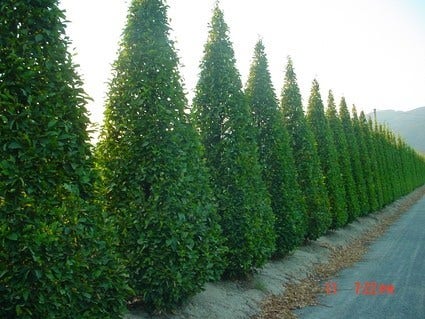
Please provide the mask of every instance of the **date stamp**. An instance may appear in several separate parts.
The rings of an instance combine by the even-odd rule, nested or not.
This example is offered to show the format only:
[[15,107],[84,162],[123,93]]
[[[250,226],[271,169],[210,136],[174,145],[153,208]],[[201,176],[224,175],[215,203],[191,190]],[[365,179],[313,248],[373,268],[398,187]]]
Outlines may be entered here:
[[367,282],[355,282],[355,291],[357,295],[376,295],[391,294],[391,295],[395,293],[395,288],[393,284],[387,284],[374,282],[370,282],[366,281]]
[[[374,296],[375,295],[395,295],[395,288],[394,284],[379,283],[375,281],[371,281],[359,282],[358,281],[354,283],[354,291],[356,295]],[[337,294],[338,290],[337,283],[333,281],[328,282],[324,283],[324,290],[327,295],[333,295]]]

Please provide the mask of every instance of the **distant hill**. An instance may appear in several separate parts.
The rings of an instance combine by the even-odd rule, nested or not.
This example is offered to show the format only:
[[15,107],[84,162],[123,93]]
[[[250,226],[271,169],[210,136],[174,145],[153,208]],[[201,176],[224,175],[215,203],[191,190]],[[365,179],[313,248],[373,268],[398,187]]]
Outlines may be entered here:
[[421,107],[407,112],[400,111],[388,110],[377,111],[377,119],[379,123],[384,123],[388,125],[392,131],[399,134],[404,138],[407,143],[421,153],[425,154],[425,107]]

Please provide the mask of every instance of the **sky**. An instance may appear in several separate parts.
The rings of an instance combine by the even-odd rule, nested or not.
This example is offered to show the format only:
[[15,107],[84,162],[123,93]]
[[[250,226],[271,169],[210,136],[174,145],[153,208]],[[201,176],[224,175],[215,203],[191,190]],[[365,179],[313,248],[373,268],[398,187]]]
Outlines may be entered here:
[[[281,93],[287,56],[292,58],[305,106],[307,102],[313,78],[319,81],[323,101],[327,100],[327,93],[331,88],[337,100],[344,95],[349,104],[355,104],[359,111],[372,112],[374,108],[379,110],[390,109],[404,111],[425,106],[425,1],[420,0],[220,0],[219,4],[223,11],[228,25],[242,82],[245,86],[255,44],[261,37],[266,48],[273,82],[277,95]],[[60,8],[65,9],[68,22],[67,33],[72,42],[70,49],[85,84],[84,88],[92,100],[88,106],[92,122],[101,124],[103,119],[104,103],[108,88],[107,84],[111,79],[111,65],[116,58],[130,0],[60,0]],[[170,36],[175,43],[181,66],[180,70],[187,95],[190,103],[198,79],[200,62],[203,56],[203,49],[208,36],[208,26],[216,0],[167,0],[171,31]]]

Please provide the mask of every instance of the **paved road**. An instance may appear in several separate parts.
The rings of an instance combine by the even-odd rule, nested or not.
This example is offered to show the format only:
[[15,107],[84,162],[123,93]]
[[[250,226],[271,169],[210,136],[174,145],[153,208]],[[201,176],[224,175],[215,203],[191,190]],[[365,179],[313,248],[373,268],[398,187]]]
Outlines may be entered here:
[[321,306],[308,307],[297,311],[300,319],[385,319],[389,318],[400,319],[425,319],[425,196],[412,207],[397,221],[393,224],[383,236],[370,246],[368,252],[363,260],[352,267],[344,270],[336,277],[331,279],[323,284],[324,294],[320,299]]

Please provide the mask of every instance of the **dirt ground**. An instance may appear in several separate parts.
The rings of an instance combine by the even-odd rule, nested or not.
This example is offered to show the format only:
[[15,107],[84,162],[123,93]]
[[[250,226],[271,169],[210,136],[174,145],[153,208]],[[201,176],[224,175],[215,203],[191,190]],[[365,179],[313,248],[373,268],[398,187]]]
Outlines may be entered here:
[[383,234],[388,227],[405,211],[425,194],[425,187],[421,187],[414,192],[400,199],[378,212],[366,217],[362,217],[343,228],[321,237],[317,240],[299,248],[290,255],[281,260],[269,262],[248,280],[239,282],[231,281],[206,284],[204,291],[195,296],[181,309],[172,314],[161,316],[151,316],[140,310],[134,310],[124,318],[128,319],[190,319],[198,318],[221,319],[253,318],[258,319],[296,318],[291,310],[296,309],[317,303],[316,295],[327,293],[325,289],[332,289],[332,287],[324,287],[323,282],[330,276],[360,260],[366,251],[369,243]]

